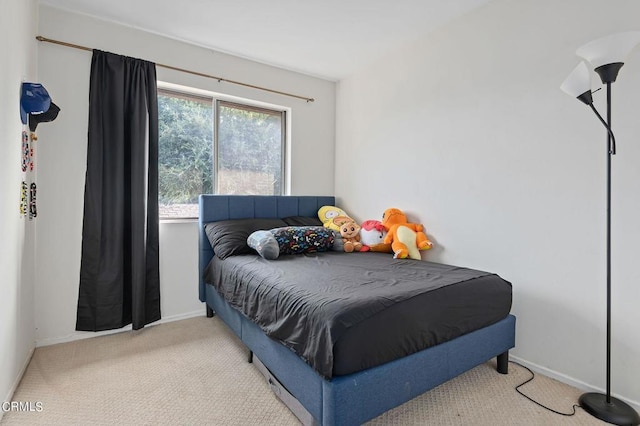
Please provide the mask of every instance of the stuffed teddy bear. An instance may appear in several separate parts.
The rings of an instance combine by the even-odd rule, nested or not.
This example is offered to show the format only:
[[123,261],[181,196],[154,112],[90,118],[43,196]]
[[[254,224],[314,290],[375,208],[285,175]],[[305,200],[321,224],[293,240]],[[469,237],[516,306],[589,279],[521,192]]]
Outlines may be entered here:
[[322,206],[318,211],[318,217],[325,227],[332,229],[339,232],[342,224],[351,220],[352,220],[345,211],[339,208],[334,206]]
[[431,249],[433,245],[424,232],[424,228],[422,224],[408,223],[406,216],[402,211],[396,208],[391,208],[384,211],[382,223],[387,230],[387,235],[384,241],[386,243],[391,243],[394,254],[394,258],[403,258],[422,259],[418,251]]
[[391,244],[385,244],[384,241],[387,231],[381,222],[377,220],[366,220],[361,224],[360,237],[360,242],[365,246],[369,247],[369,250],[373,252],[379,252],[392,253]]
[[342,237],[345,252],[359,251],[363,248],[363,244],[360,241],[360,227],[354,220],[350,219],[349,221],[343,223],[340,227],[340,233]]

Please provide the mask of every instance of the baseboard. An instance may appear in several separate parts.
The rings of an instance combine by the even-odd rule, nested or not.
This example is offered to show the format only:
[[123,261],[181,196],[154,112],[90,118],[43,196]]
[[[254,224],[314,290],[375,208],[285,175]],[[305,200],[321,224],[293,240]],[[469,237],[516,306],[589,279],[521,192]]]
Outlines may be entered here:
[[[4,399],[0,400],[0,402],[8,402],[12,401],[13,396],[19,385],[33,356],[36,347],[32,347],[30,351],[23,364],[15,380],[8,393]],[[5,413],[5,411],[0,409],[0,423]]]
[[[77,331],[68,335],[60,337],[48,338],[36,340],[36,347],[42,347],[62,343],[108,335],[124,332],[132,330],[132,326],[128,325],[119,329],[96,332],[89,332]],[[152,327],[156,325],[182,320],[205,315],[204,309],[201,310],[164,317],[157,321],[147,326],[148,327]]]
[[[510,359],[529,368],[533,371],[554,379],[584,391],[587,392],[591,392],[606,393],[604,389],[595,387],[586,383],[550,369],[536,364],[510,354]],[[640,412],[640,402],[631,400],[613,392],[611,395],[623,401],[633,407],[636,411]]]

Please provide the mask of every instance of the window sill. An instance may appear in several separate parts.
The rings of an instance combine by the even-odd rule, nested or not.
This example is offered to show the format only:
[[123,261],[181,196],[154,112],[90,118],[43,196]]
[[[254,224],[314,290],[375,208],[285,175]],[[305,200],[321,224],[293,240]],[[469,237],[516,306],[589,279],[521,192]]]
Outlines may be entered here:
[[196,223],[198,222],[198,218],[160,218],[159,220],[160,224],[173,223]]

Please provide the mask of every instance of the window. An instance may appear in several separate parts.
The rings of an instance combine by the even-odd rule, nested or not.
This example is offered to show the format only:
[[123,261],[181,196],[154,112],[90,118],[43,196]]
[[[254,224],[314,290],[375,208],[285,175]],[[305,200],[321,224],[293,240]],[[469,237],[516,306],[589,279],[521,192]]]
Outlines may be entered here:
[[283,163],[283,127],[284,121],[282,112],[222,101],[217,101],[217,136],[216,140],[217,162],[217,193],[228,194],[276,195],[283,194],[283,181],[282,177]]
[[202,193],[257,195],[279,195],[284,193],[285,111],[223,100],[210,96],[172,91],[160,88],[158,92],[159,144],[159,206],[161,219],[194,218],[198,216],[198,196]]

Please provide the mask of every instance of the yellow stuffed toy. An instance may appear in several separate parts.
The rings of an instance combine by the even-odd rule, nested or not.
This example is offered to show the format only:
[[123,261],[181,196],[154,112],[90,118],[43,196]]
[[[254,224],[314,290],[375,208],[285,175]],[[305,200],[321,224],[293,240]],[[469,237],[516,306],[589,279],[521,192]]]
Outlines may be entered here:
[[348,215],[348,214],[341,209],[337,207],[333,206],[322,206],[318,212],[318,217],[325,227],[332,229],[336,231],[340,232],[340,228],[343,223],[353,220]]
[[394,253],[394,258],[401,258],[422,259],[418,250],[427,250],[432,249],[433,245],[424,232],[424,228],[422,224],[408,223],[406,216],[402,211],[396,208],[386,209],[383,215],[382,224],[387,230],[387,234],[383,243],[391,243],[392,249]]

